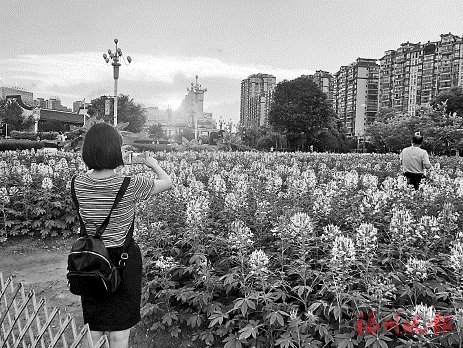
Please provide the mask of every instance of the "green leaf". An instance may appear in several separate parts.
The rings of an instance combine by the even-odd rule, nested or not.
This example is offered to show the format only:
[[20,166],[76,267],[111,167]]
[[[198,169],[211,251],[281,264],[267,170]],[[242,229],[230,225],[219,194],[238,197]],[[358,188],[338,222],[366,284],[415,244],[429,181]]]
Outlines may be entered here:
[[258,330],[257,326],[254,326],[250,324],[249,324],[239,331],[240,334],[239,337],[240,340],[246,339],[252,335],[255,339],[256,338],[258,333]]
[[169,328],[169,332],[172,337],[178,337],[178,335],[181,331],[181,329],[176,325],[174,326],[173,326]]
[[280,346],[282,348],[296,347],[294,343],[290,334],[286,332],[278,339],[276,340],[275,344]]
[[237,336],[235,334],[231,334],[222,341],[227,343],[224,346],[224,348],[241,348],[241,343]]
[[377,339],[374,335],[373,337],[370,337],[366,339],[365,348],[374,343]]
[[267,315],[266,319],[270,319],[270,323],[272,326],[275,322],[276,320],[283,328],[284,324],[284,319],[282,315],[278,312],[272,312]]
[[382,348],[388,348],[388,346],[386,342],[382,340],[378,340],[379,343]]

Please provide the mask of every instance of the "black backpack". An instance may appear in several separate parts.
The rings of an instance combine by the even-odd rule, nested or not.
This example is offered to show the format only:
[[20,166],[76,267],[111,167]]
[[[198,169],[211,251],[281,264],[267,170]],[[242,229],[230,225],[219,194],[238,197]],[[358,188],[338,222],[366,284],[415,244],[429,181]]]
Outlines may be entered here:
[[111,260],[110,256],[101,238],[109,223],[111,214],[122,198],[130,182],[130,177],[125,177],[123,182],[118,192],[113,205],[108,215],[96,232],[94,236],[87,233],[85,225],[79,212],[79,204],[75,192],[74,184],[76,176],[73,176],[71,180],[71,195],[77,210],[80,223],[80,237],[73,243],[71,251],[68,257],[67,277],[70,290],[72,294],[97,299],[103,299],[107,298],[112,294],[118,290],[122,280],[122,276],[120,272],[124,266],[128,257],[127,250],[132,238],[134,226],[134,221],[133,221],[123,245],[119,263],[116,267]]

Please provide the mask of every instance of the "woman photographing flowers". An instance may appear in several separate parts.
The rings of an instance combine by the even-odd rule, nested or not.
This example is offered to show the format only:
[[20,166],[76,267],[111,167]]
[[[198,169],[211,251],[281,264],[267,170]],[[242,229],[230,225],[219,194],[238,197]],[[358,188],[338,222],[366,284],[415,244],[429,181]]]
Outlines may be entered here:
[[[124,164],[123,139],[119,132],[109,124],[103,123],[97,123],[90,127],[85,136],[82,148],[82,159],[90,170],[76,177],[74,185],[76,195],[79,205],[79,212],[89,232],[94,231],[96,227],[100,226],[108,215],[118,191],[125,177],[116,173],[116,169]],[[84,322],[89,325],[92,338],[95,344],[105,333],[108,337],[110,348],[128,348],[130,329],[140,321],[141,284],[142,270],[142,259],[139,247],[132,238],[127,251],[128,258],[122,272],[122,283],[119,289],[107,299],[97,300],[81,296]],[[130,183],[122,199],[113,211],[108,225],[101,238],[111,257],[114,264],[119,261],[122,251],[122,247],[133,222],[135,203],[172,188],[172,182],[169,176],[159,165],[156,159],[144,153],[143,163],[155,172],[158,178],[156,180],[136,175],[131,177]]]

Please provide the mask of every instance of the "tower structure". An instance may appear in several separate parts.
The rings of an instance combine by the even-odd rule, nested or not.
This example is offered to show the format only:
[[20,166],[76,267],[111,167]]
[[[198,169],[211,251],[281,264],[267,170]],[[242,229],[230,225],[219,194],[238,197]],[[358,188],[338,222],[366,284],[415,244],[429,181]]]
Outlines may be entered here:
[[198,75],[196,75],[195,83],[191,82],[191,86],[187,87],[187,91],[188,93],[185,97],[179,109],[182,118],[186,118],[187,120],[188,127],[193,128],[195,133],[195,139],[199,138],[198,137],[198,121],[203,120],[203,114],[204,94],[207,90],[207,88],[203,88],[198,82]]

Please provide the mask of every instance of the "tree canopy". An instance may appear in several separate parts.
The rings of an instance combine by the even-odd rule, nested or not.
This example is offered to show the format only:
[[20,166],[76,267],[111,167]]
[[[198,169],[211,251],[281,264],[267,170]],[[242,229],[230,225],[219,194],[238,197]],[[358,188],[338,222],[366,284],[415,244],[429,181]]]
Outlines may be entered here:
[[[128,122],[129,124],[126,129],[126,131],[137,133],[143,130],[146,119],[146,115],[141,105],[134,102],[134,100],[127,95],[120,94],[118,97],[117,122],[122,123]],[[100,97],[92,100],[88,110],[88,114],[109,123],[113,123],[113,102],[110,103],[110,115],[105,115],[105,100],[109,98],[105,96]]]
[[445,106],[445,112],[448,114],[458,113],[456,114],[463,117],[463,91],[462,87],[454,87],[446,91],[440,93],[432,100],[430,104],[433,108],[437,109],[441,106]]
[[422,108],[418,110],[416,115],[413,116],[390,109],[384,109],[379,112],[375,122],[367,128],[367,133],[370,137],[377,150],[395,151],[396,152],[409,145],[413,134],[418,131],[424,136],[424,143],[422,147],[437,153],[448,153],[454,149],[463,150],[463,117],[456,114],[448,114],[443,107],[438,108]]
[[311,79],[304,77],[300,77],[290,81],[285,80],[277,84],[275,90],[272,104],[269,116],[269,124],[277,131],[285,135],[287,139],[289,147],[293,149],[305,149],[310,145],[320,149],[330,150],[341,149],[344,145],[342,132],[339,131],[339,125],[335,114],[325,94]]
[[164,134],[162,127],[163,126],[159,123],[157,124],[151,125],[148,130],[149,133],[151,137],[158,139],[164,138],[165,137]]
[[23,110],[19,104],[13,99],[0,99],[0,118],[3,123],[8,123],[8,131],[14,130],[23,131],[29,130],[34,124],[34,120],[32,116],[27,117],[27,118],[23,116]]

